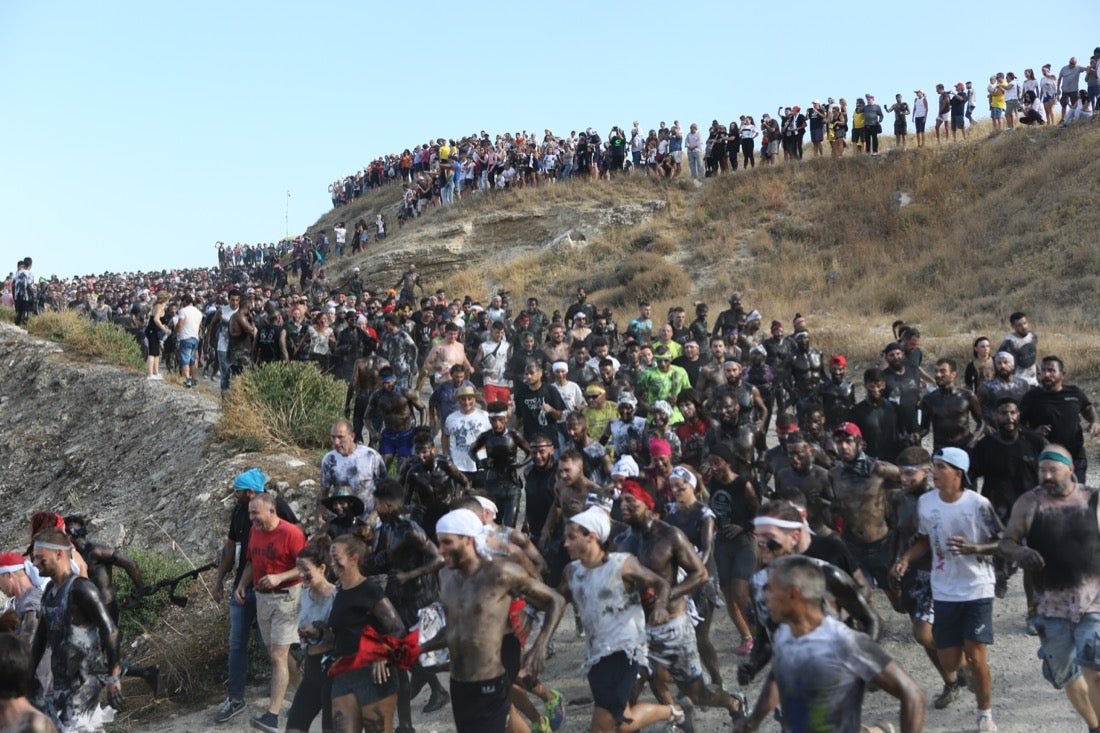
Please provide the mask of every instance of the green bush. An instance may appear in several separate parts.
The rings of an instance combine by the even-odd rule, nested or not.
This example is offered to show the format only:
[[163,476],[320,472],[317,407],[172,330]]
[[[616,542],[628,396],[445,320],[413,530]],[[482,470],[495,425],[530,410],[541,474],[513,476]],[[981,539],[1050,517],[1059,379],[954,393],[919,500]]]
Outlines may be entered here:
[[0,306],[0,321],[10,323],[14,323],[15,317],[15,312],[14,308],[4,306]]
[[[162,589],[155,594],[142,598],[134,608],[123,608],[120,613],[119,627],[125,639],[132,639],[153,627],[170,606],[169,589]],[[159,581],[176,577],[192,569],[190,565],[182,560],[138,548],[126,548],[124,553],[136,563],[140,569],[146,585],[152,585]],[[132,580],[127,574],[116,569],[114,576],[117,603],[121,606],[130,598],[134,588]],[[178,585],[175,592],[179,595],[186,595],[187,588],[191,581],[186,579]]]
[[244,450],[258,450],[269,444],[292,446],[308,449],[322,448],[329,445],[329,430],[332,422],[341,418],[346,390],[345,384],[319,372],[313,364],[302,362],[280,363],[265,365],[240,377],[228,393],[218,428],[219,438],[234,442]]

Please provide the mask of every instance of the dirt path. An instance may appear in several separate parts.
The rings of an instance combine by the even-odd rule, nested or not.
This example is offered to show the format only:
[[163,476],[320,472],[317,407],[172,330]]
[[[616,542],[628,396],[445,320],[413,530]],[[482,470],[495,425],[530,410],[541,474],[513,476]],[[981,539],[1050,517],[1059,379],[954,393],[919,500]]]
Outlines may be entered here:
[[[994,689],[994,714],[1002,732],[1011,733],[1076,731],[1085,729],[1062,693],[1054,690],[1041,678],[1037,638],[1025,635],[1023,594],[1018,574],[1011,582],[1008,598],[995,604],[996,642],[990,652]],[[575,637],[571,614],[567,614],[556,636],[556,654],[548,662],[547,682],[564,692],[567,702],[589,698],[587,683],[578,672],[584,641]],[[921,650],[910,640],[907,618],[887,610],[882,644],[920,683],[931,699],[940,689],[939,678]],[[246,733],[251,730],[247,716],[260,713],[265,690],[257,687],[250,691],[250,711],[222,726],[213,724],[214,707],[147,724],[125,725],[126,730],[165,733],[194,733],[200,731],[220,731],[224,733]],[[925,730],[929,733],[951,733],[975,731],[975,708],[972,695],[964,694],[952,708],[944,711],[934,710],[929,699]],[[739,658],[732,651],[738,640],[727,617],[717,620],[712,633],[730,683]],[[454,731],[449,708],[430,716],[420,712],[429,695],[425,690],[414,703],[414,723],[419,733],[450,733]],[[864,722],[884,720],[898,724],[898,706],[894,699],[879,691],[866,696]],[[719,710],[700,711],[696,728],[700,733],[716,733],[729,731],[728,717]],[[591,704],[567,704],[568,719],[562,730],[571,733],[588,730]],[[759,689],[759,682],[744,690],[752,704]],[[779,725],[771,720],[760,729],[767,732],[779,731]],[[890,609],[880,594],[876,599],[879,609]],[[313,729],[320,731],[319,720]],[[663,730],[658,725],[648,730]]]

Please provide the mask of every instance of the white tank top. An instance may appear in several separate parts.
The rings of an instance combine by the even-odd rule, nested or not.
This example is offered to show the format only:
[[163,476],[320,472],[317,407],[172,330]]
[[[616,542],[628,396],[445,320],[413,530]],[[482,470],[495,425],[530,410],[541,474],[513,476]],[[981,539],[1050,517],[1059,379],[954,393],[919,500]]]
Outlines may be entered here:
[[630,553],[609,553],[606,563],[594,568],[585,568],[578,560],[571,563],[570,588],[580,613],[581,622],[586,634],[587,655],[582,669],[587,670],[604,657],[622,651],[634,662],[645,663],[647,655],[644,613],[637,590],[627,590],[622,578],[622,567]]

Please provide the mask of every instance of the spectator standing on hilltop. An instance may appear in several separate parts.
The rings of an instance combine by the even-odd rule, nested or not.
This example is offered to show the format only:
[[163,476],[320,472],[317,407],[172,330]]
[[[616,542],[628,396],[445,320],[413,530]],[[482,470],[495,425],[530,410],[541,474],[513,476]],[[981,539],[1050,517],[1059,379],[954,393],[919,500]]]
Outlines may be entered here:
[[955,91],[950,96],[949,100],[951,127],[952,140],[957,141],[958,137],[958,133],[961,129],[964,140],[968,137],[965,125],[965,118],[968,96],[965,90],[965,86],[961,81],[955,85]]
[[884,117],[882,109],[875,101],[875,97],[871,94],[867,94],[863,111],[864,117],[864,136],[866,144],[866,151],[873,156],[878,156],[878,136],[881,131],[881,123]]
[[893,112],[895,116],[894,127],[895,140],[897,147],[904,149],[906,144],[907,132],[907,118],[909,114],[909,105],[902,100],[902,95],[899,93],[895,95],[895,103],[886,107],[886,112]]
[[917,95],[913,102],[913,131],[916,132],[916,147],[924,147],[924,124],[928,119],[928,98],[924,96],[924,89],[918,89],[913,93]]
[[16,313],[15,320],[15,325],[20,326],[25,325],[30,315],[34,312],[35,290],[32,269],[32,259],[27,257],[17,263],[17,270],[12,281],[12,287]]
[[347,230],[344,222],[340,221],[334,228],[335,242],[335,256],[343,256],[345,252]]
[[1065,122],[1067,106],[1072,106],[1077,100],[1081,74],[1085,73],[1086,69],[1078,65],[1076,57],[1071,57],[1068,64],[1061,69],[1058,75],[1057,92],[1060,96],[1061,112],[1061,121]]

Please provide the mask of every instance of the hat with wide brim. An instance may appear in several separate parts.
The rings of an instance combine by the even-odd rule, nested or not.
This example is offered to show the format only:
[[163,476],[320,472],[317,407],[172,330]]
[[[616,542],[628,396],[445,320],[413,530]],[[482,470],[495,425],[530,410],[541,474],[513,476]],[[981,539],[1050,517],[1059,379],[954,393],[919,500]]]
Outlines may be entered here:
[[348,514],[351,516],[359,516],[363,514],[365,510],[365,506],[362,500],[356,495],[345,488],[341,488],[322,500],[322,504],[330,511],[334,511],[333,504],[338,500],[348,501]]

